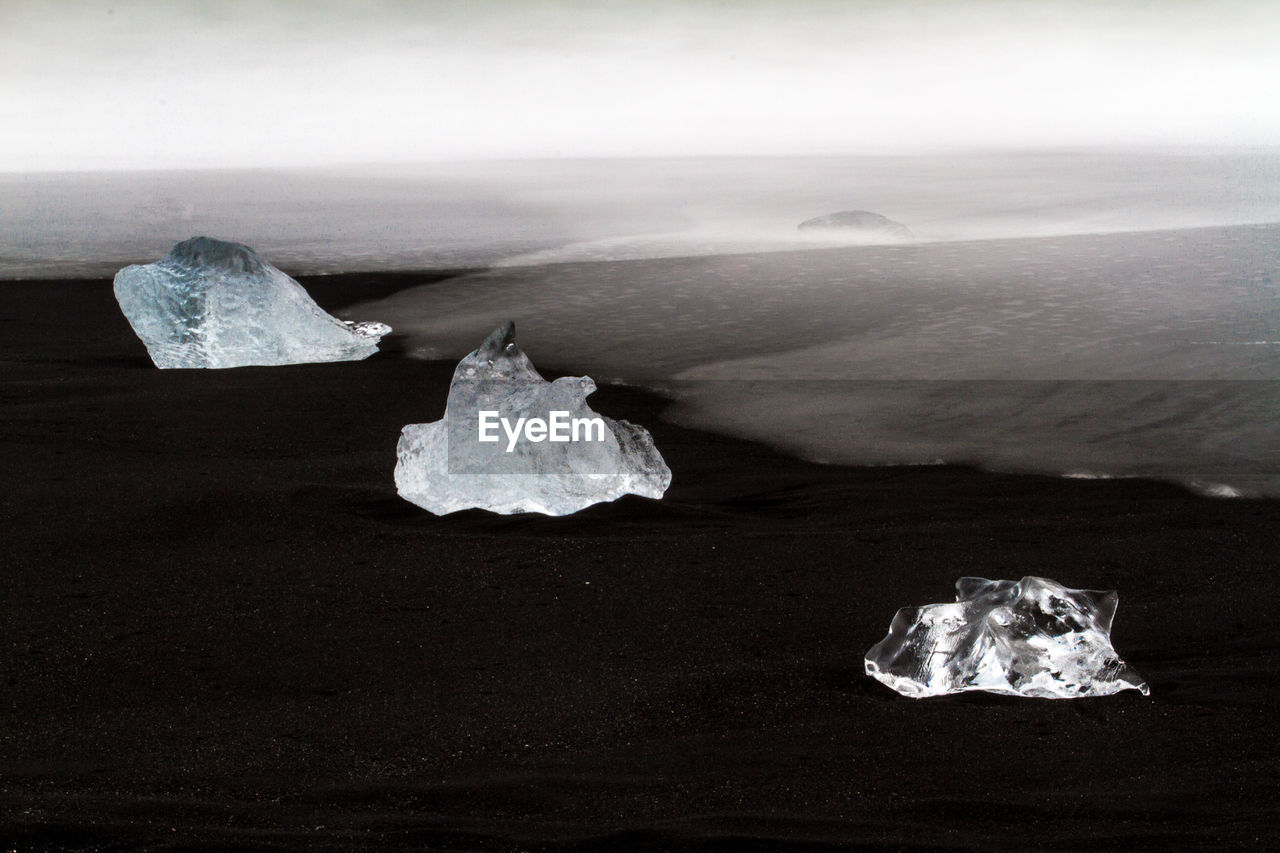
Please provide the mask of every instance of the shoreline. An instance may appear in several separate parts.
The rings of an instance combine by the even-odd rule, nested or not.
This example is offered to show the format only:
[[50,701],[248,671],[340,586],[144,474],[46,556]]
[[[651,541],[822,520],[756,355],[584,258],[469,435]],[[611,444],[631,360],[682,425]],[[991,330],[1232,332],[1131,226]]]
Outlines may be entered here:
[[[592,401],[607,387],[633,389],[650,394],[659,400],[658,415],[672,424],[729,439],[759,444],[773,452],[807,464],[855,469],[950,467],[1003,476],[1024,476],[1071,480],[1142,481],[1175,487],[1197,496],[1215,500],[1248,500],[1280,502],[1280,496],[1271,496],[1240,489],[1234,484],[1219,480],[1162,478],[1144,475],[1075,468],[1059,472],[989,466],[977,461],[937,459],[926,461],[869,462],[853,463],[815,458],[785,444],[742,434],[729,428],[718,430],[663,416],[666,410],[686,405],[663,389],[681,380],[656,380],[652,382],[623,383],[600,380]],[[405,290],[437,284],[485,271],[482,267],[381,273],[377,272],[352,272],[293,276],[325,310],[334,313]],[[403,337],[394,330],[379,344],[382,355],[404,356],[434,371],[447,367],[451,374],[455,361],[406,355]],[[87,278],[0,281],[0,288],[10,285],[29,287],[49,284],[60,287],[101,287],[110,292],[111,279]],[[569,368],[549,362],[538,367],[546,378],[583,375]]]
[[[1280,225],[1280,218],[1270,216],[1255,219],[1099,228],[1030,231],[1025,233],[995,233],[983,236],[971,235],[920,237],[901,242],[865,242],[855,239],[805,237],[797,230],[794,244],[780,239],[754,248],[681,254],[640,254],[633,257],[610,258],[565,256],[556,258],[556,253],[597,244],[646,238],[687,238],[699,235],[697,230],[658,231],[651,234],[618,234],[550,244],[532,251],[482,259],[453,266],[418,266],[410,262],[392,269],[337,269],[330,271],[293,272],[291,262],[277,267],[298,281],[321,285],[329,278],[345,284],[360,280],[373,287],[369,295],[353,298],[357,302],[380,298],[417,285],[411,283],[389,284],[390,280],[420,278],[419,285],[482,272],[563,266],[572,267],[668,261],[689,261],[716,258],[749,257],[759,255],[802,255],[853,250],[921,249],[1058,240],[1081,240],[1130,236],[1141,237],[1235,230],[1273,230]],[[0,276],[0,285],[42,282],[110,282],[115,272],[127,265],[153,263],[158,257],[141,257],[97,263],[93,273],[82,266],[80,274],[68,274],[65,270],[47,275]],[[778,225],[773,232],[778,237],[791,234],[789,225]],[[516,263],[520,259],[546,254],[548,258]]]
[[[1026,477],[1046,479],[1144,483],[1159,487],[1171,487],[1203,499],[1251,501],[1280,504],[1280,497],[1240,492],[1230,483],[1181,480],[1105,471],[1072,469],[1064,471],[1005,469],[971,461],[939,459],[924,461],[851,463],[811,458],[797,449],[735,432],[692,425],[664,416],[665,411],[684,404],[662,387],[680,380],[658,380],[634,383],[600,380],[591,401],[609,397],[610,390],[650,397],[649,411],[670,425],[714,438],[753,445],[805,465],[841,469],[872,471],[886,469],[949,468],[999,477]],[[485,271],[483,267],[386,272],[342,272],[293,276],[326,311],[334,313],[405,290],[437,284]],[[381,342],[376,358],[401,357],[423,366],[424,372],[445,376],[440,396],[443,402],[456,360],[406,356],[402,337],[395,330]],[[0,291],[10,285],[24,289],[100,287],[111,297],[111,278],[60,278],[0,281]],[[583,375],[551,361],[537,367],[548,380],[563,376]],[[154,369],[141,344],[133,340],[147,367]],[[13,295],[0,292],[0,300],[9,301]]]

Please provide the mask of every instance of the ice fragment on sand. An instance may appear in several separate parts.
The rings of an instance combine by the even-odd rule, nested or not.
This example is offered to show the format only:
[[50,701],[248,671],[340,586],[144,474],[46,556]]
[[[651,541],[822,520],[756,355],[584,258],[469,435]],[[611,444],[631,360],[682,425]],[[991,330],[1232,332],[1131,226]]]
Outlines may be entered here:
[[145,345],[155,365],[161,368],[223,368],[253,365],[273,365],[365,359],[377,350],[377,341],[392,329],[379,322],[346,323],[323,311],[299,284],[244,245],[198,236],[175,245],[168,255],[157,263],[128,266],[115,275],[114,293],[126,318]]
[[892,622],[888,636],[865,654],[865,672],[903,695],[916,698],[973,690],[1043,698],[1070,698],[1106,695],[1130,688],[1149,694],[1148,684],[1115,653],[1109,634],[1118,599],[1114,591],[1071,590],[1049,579],[1028,576],[1018,581],[962,577],[956,582],[957,602],[899,609]]
[[[645,428],[596,415],[584,401],[597,387],[589,377],[563,377],[552,382],[544,380],[515,342],[514,324],[508,321],[456,366],[442,421],[404,426],[398,445],[395,479],[399,495],[439,516],[472,507],[504,514],[527,512],[563,515],[630,493],[660,499],[670,482],[672,475]],[[556,412],[562,421],[601,419],[603,429],[578,432],[578,440],[530,440],[531,432],[513,440],[505,428],[497,430],[498,442],[479,442],[481,411],[492,424],[496,413],[508,426],[536,418],[546,421]]]

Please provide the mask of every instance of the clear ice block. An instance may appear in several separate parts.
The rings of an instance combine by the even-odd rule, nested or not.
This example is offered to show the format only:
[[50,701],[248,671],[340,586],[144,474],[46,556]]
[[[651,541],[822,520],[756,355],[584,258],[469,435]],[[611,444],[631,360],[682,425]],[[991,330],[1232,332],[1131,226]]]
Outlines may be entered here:
[[1130,688],[1149,694],[1147,683],[1118,656],[1110,641],[1110,628],[1119,598],[1114,591],[1073,590],[1049,579],[1027,576],[1018,581],[962,577],[956,582],[957,602],[900,609],[894,618],[887,637],[866,653],[865,672],[905,696],[919,698],[972,690],[1042,698],[1072,698],[1106,695]]
[[[405,426],[398,444],[395,480],[399,495],[439,516],[472,507],[503,514],[533,512],[562,516],[629,493],[659,499],[671,482],[671,473],[645,428],[597,415],[584,401],[597,387],[589,377],[563,377],[552,382],[545,381],[515,342],[514,324],[508,321],[458,364],[451,383],[443,420]],[[546,420],[558,412],[566,422],[600,420],[602,427],[580,433],[579,440],[547,440],[512,439],[506,428],[528,419]],[[498,442],[480,442],[481,412],[506,419],[507,426],[496,430]]]

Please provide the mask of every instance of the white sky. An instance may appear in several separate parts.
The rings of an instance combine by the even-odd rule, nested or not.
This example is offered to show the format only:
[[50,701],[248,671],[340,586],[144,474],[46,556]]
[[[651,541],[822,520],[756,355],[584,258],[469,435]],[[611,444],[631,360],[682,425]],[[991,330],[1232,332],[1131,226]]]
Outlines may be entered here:
[[284,165],[529,157],[842,154],[985,146],[1280,144],[1280,2],[995,0],[678,2],[535,0],[431,2],[309,2],[0,0],[0,171]]

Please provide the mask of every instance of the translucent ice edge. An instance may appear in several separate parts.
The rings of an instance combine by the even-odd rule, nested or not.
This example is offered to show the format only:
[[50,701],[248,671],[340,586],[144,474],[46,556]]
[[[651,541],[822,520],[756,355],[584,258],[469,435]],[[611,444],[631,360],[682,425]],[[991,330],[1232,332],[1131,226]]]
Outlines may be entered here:
[[1028,576],[1016,581],[965,577],[957,580],[957,602],[902,608],[894,617],[888,635],[865,654],[865,672],[899,693],[915,699],[976,690],[1015,696],[1059,699],[1109,695],[1132,688],[1148,696],[1148,684],[1118,656],[1110,641],[1110,627],[1119,599],[1113,591],[1073,590],[1046,578]]

